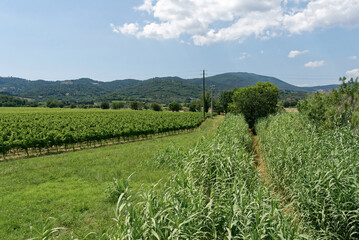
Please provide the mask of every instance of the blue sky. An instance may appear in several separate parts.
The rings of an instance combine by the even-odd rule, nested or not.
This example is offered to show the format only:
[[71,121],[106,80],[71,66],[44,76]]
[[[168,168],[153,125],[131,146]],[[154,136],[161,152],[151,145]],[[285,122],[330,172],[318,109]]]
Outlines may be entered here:
[[102,81],[131,78],[144,79],[159,76],[177,76],[185,78],[200,77],[202,68],[206,70],[209,76],[226,72],[248,72],[277,77],[291,84],[302,86],[321,85],[337,83],[340,76],[359,76],[359,0],[264,0],[259,2],[251,0],[107,0],[103,1],[87,0],[0,0],[0,76],[12,76],[30,79],[60,80],[87,77]]

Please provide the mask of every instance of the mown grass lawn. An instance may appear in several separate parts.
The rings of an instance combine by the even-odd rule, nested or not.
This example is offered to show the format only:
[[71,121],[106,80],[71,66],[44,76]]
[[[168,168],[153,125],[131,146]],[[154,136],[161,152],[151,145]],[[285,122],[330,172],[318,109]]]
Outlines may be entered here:
[[84,233],[92,231],[99,233],[104,232],[111,223],[115,208],[114,204],[106,200],[105,191],[107,184],[115,178],[127,178],[131,173],[130,187],[137,190],[146,189],[161,179],[165,179],[172,174],[167,168],[155,169],[143,163],[173,144],[184,149],[193,148],[198,140],[203,137],[209,137],[214,134],[218,125],[224,120],[220,116],[212,120],[208,119],[198,130],[189,133],[137,142],[80,151],[40,157],[0,162],[0,239],[25,239],[31,237],[30,226],[36,227],[49,216],[56,218],[56,225],[68,228],[64,233],[64,238],[69,237],[70,232]]

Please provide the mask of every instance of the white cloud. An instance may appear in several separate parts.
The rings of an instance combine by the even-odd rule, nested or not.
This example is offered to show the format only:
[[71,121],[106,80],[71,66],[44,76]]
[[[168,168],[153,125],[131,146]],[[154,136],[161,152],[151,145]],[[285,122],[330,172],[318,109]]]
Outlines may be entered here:
[[349,59],[352,60],[357,60],[359,58],[356,56],[350,56]]
[[359,69],[353,69],[346,72],[346,74],[347,76],[351,78],[355,78],[359,77]]
[[359,27],[359,0],[263,0],[259,1],[245,0],[143,0],[143,4],[135,8],[137,11],[145,11],[151,15],[152,20],[148,22],[144,22],[141,26],[136,23],[127,23],[120,26],[112,26],[113,31],[117,33],[127,34],[145,38],[165,39],[178,38],[185,36],[189,37],[197,45],[207,45],[218,42],[225,41],[232,41],[243,42],[249,37],[253,36],[260,39],[269,39],[284,33],[295,34],[299,34],[306,31],[313,31],[319,28],[329,28],[337,26],[350,28]]
[[135,7],[135,10],[144,11],[148,11],[146,12],[151,13],[153,10],[153,0],[144,0],[144,3],[141,5],[137,7]]
[[113,25],[115,24],[110,24],[111,28],[112,28],[113,32],[118,33],[120,33],[130,35],[136,35],[139,29],[138,24],[136,23],[131,23],[127,24],[127,23],[120,27],[118,26]]
[[295,50],[293,50],[289,52],[288,57],[290,58],[294,58],[299,55],[304,54],[310,52],[307,50],[301,51]]
[[318,28],[330,28],[336,26],[351,28],[358,27],[359,25],[359,2],[356,0],[312,0],[307,4],[306,8],[298,10],[294,10],[292,13],[284,15],[283,22],[284,28],[288,30],[290,33],[297,34],[307,31],[311,32]]
[[238,59],[241,60],[243,60],[250,57],[252,56],[250,54],[246,52],[242,52],[239,57]]
[[326,61],[320,60],[322,61],[311,61],[305,64],[304,66],[310,68],[315,68],[319,67],[324,66],[325,62]]

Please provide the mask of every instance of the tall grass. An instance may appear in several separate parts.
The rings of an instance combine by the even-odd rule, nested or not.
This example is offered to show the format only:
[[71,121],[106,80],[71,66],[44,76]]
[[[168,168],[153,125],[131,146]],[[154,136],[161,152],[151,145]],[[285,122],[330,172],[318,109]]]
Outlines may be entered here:
[[[177,166],[173,178],[160,189],[155,186],[151,189],[141,194],[132,194],[128,188],[121,194],[117,202],[115,219],[116,223],[107,235],[107,239],[298,239],[306,237],[300,235],[297,221],[290,215],[284,215],[280,203],[271,195],[260,181],[257,173],[253,166],[253,159],[250,151],[251,141],[248,131],[248,126],[242,116],[232,116],[227,116],[223,125],[219,127],[218,131],[214,138],[200,141],[196,148],[188,154],[180,154],[176,152],[168,154],[174,163],[182,162],[182,164],[175,164],[171,167]],[[169,162],[169,159],[156,159],[156,162]],[[167,158],[166,154],[159,157]]]
[[307,223],[308,228],[313,228],[317,234],[316,238],[329,239],[359,239],[359,130],[352,130],[347,127],[341,127],[331,130],[325,130],[313,124],[300,114],[283,114],[263,120],[257,124],[256,128],[261,144],[261,148],[271,179],[275,186],[283,192],[293,204],[295,210],[299,212],[302,220]]

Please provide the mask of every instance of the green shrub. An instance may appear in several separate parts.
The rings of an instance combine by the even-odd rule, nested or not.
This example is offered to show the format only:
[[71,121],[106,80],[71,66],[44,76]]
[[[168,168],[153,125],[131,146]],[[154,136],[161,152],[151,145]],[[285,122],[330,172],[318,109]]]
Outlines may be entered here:
[[246,120],[249,125],[249,127],[253,127],[257,119],[264,117],[277,112],[277,107],[279,96],[279,89],[274,84],[267,82],[258,82],[255,86],[251,86],[246,88],[239,88],[234,90],[233,97],[233,103],[230,104],[231,111],[243,114]]
[[176,111],[177,112],[181,110],[182,109],[182,105],[180,103],[174,102],[172,102],[168,104],[169,110],[173,111],[174,112]]
[[359,86],[358,77],[355,81],[352,77],[348,82],[344,76],[339,80],[343,82],[338,89],[334,89],[330,92],[317,92],[298,104],[298,110],[306,115],[318,124],[322,125],[328,128],[333,128],[337,126],[350,125],[353,127],[358,127],[359,125],[356,117],[359,112]]

